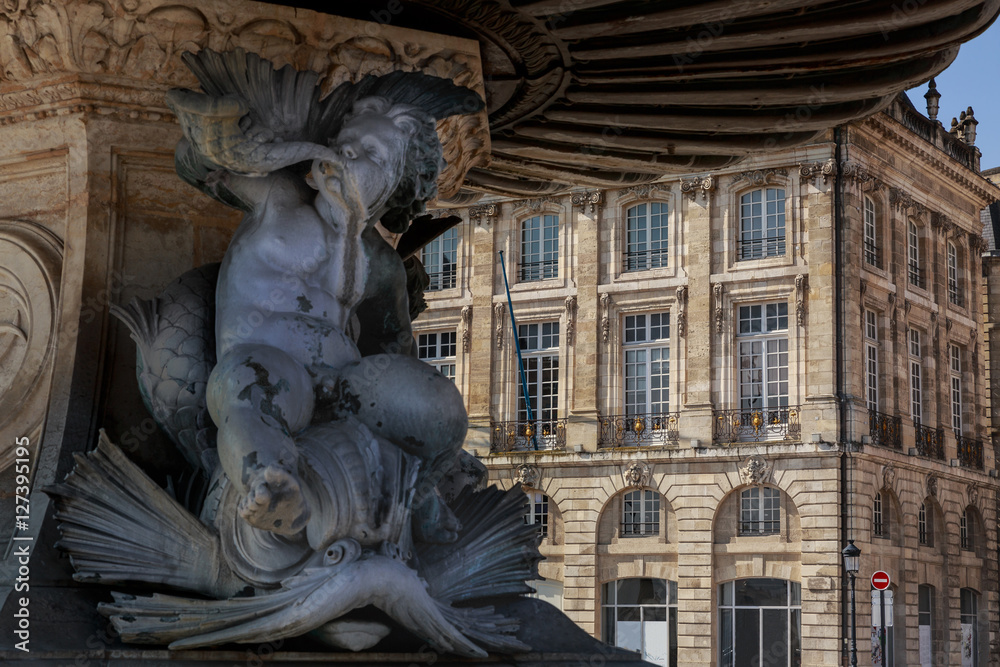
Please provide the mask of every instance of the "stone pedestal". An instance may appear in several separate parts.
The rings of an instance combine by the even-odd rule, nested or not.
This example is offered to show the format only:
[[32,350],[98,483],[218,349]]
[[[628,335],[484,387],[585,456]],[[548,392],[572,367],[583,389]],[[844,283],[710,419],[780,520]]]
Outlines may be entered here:
[[[123,325],[109,316],[109,306],[152,296],[187,269],[220,260],[241,216],[183,183],[174,171],[174,150],[182,131],[163,100],[171,87],[197,88],[197,82],[179,56],[185,51],[247,49],[277,63],[321,72],[326,92],[343,82],[400,69],[437,75],[484,93],[478,43],[474,41],[325,15],[289,7],[236,0],[43,0],[7,3],[0,10],[0,208],[0,486],[0,534],[20,537],[0,555],[0,605],[27,597],[32,626],[30,656],[39,664],[67,663],[61,652],[46,654],[42,649],[98,650],[71,630],[74,623],[102,622],[95,609],[96,594],[74,587],[68,561],[51,548],[57,538],[48,499],[39,489],[63,479],[73,464],[72,454],[93,448],[100,427],[163,485],[174,472],[175,451],[141,403],[135,380],[135,347]],[[490,147],[486,113],[443,120],[438,126],[448,166],[439,179],[441,197],[456,193],[469,167],[484,164]],[[30,589],[12,591],[21,566],[30,570]],[[47,622],[59,607],[72,610],[61,625]],[[5,491],[30,485],[21,502]],[[7,613],[3,635],[4,649],[13,638]],[[142,662],[141,651],[127,659]]]

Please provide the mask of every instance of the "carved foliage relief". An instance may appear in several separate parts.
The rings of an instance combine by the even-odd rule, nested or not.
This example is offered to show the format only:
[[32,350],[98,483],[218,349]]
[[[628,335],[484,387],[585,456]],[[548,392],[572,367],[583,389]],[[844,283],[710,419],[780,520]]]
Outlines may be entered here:
[[[417,71],[446,78],[485,94],[477,43],[472,41],[438,36],[429,41],[422,32],[273,5],[260,5],[266,15],[252,3],[224,0],[200,3],[174,0],[2,0],[0,8],[0,83],[12,84],[0,96],[0,115],[26,107],[79,104],[82,97],[110,107],[131,103],[169,115],[161,93],[168,87],[198,88],[196,80],[179,57],[186,51],[247,49],[280,66],[287,64],[321,73],[324,94],[346,81],[355,81],[368,74],[383,74],[394,69]],[[440,195],[445,198],[455,195],[468,168],[485,165],[489,146],[489,127],[484,112],[474,115],[461,115],[441,121],[438,127],[448,165],[439,178]],[[109,75],[128,79],[128,86],[93,85],[81,96],[81,83],[65,81],[65,74]],[[38,78],[53,78],[53,83],[38,85]]]

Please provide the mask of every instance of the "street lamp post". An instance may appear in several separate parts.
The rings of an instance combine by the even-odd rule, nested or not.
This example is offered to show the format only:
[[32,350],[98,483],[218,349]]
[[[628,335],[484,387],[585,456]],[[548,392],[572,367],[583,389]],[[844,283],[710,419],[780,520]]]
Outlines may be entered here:
[[844,567],[850,578],[851,589],[850,593],[851,635],[851,644],[850,649],[851,653],[850,662],[851,667],[857,667],[856,630],[855,584],[855,577],[859,569],[860,553],[860,549],[854,544],[853,540],[849,540],[847,546],[843,549],[842,553],[844,561]]

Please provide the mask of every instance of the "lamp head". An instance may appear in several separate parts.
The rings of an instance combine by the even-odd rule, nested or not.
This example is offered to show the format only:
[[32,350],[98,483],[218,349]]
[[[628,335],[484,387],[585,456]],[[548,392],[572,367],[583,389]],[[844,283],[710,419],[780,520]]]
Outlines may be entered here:
[[845,569],[848,573],[855,574],[859,571],[861,550],[854,544],[853,540],[849,540],[848,544],[842,551]]

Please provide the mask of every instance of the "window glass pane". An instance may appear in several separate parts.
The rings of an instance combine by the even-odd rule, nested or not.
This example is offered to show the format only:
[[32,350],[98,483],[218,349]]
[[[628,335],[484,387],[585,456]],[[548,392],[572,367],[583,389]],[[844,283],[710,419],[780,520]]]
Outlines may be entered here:
[[788,606],[788,581],[777,579],[754,578],[737,580],[735,588],[735,606]]
[[735,613],[735,667],[760,667],[760,611],[756,609],[744,609],[736,608]]
[[786,667],[789,650],[788,625],[788,613],[786,609],[763,609],[762,614],[762,652],[760,666],[765,667]]

